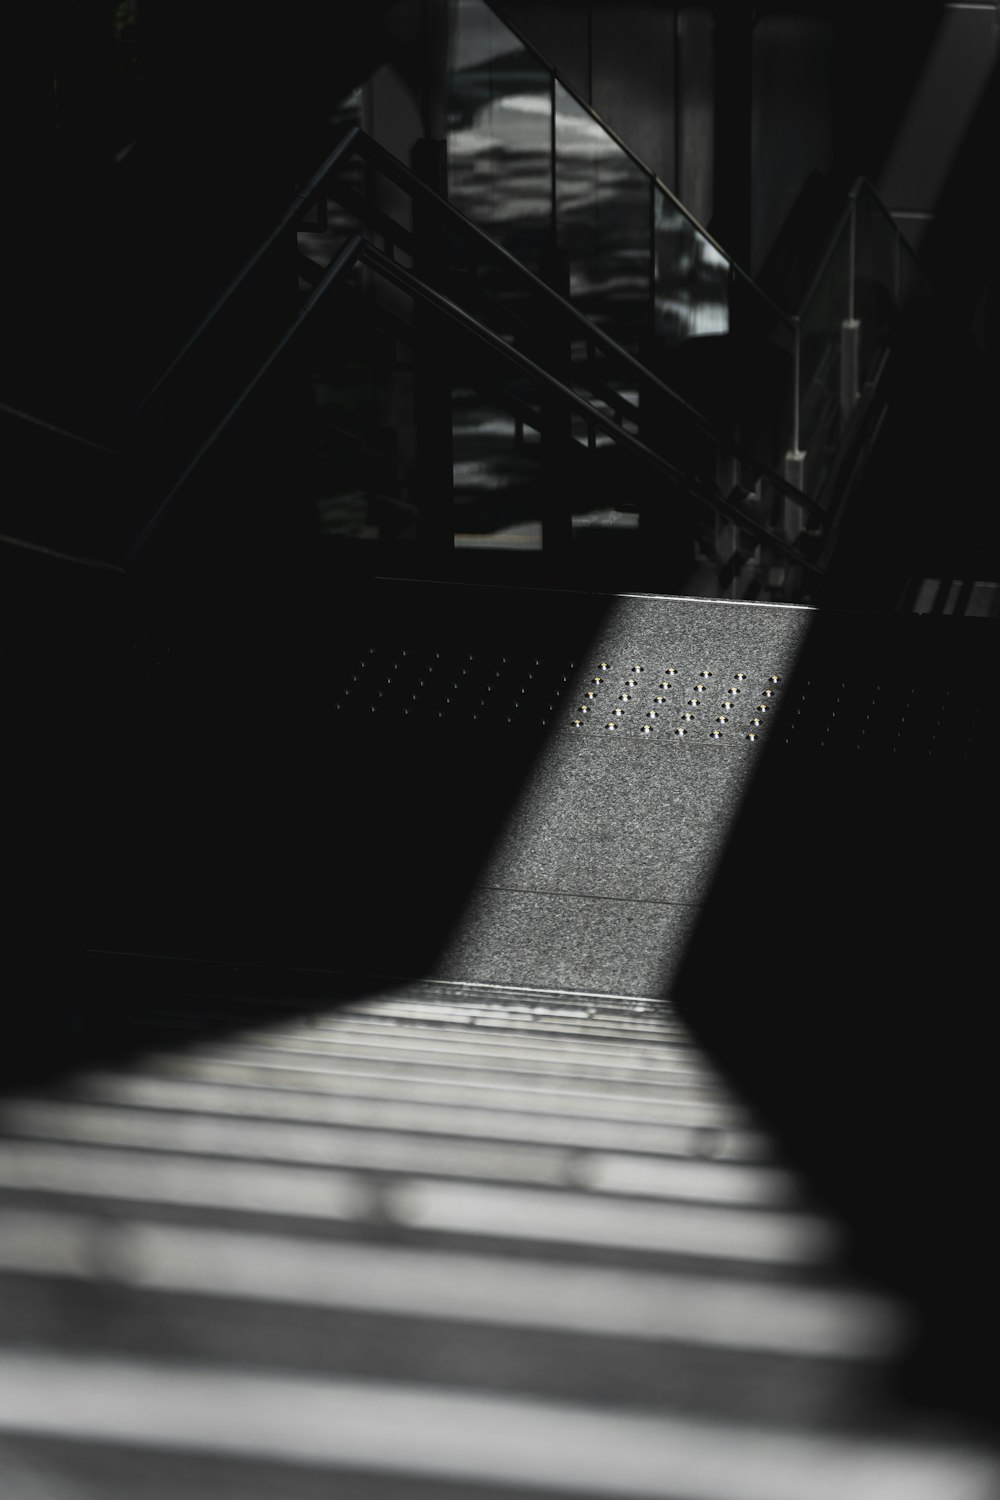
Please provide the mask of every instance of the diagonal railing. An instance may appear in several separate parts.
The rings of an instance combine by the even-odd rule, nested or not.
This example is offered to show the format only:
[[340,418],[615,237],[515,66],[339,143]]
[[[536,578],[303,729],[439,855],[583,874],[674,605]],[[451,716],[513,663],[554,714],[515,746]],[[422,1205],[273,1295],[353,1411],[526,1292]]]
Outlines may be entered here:
[[[349,131],[314,174],[279,223],[213,305],[135,411],[140,425],[170,406],[171,387],[183,387],[185,367],[197,362],[252,280],[293,234],[302,235],[313,254],[297,254],[296,269],[316,295],[331,267],[322,267],[322,250],[332,243],[320,233],[332,200],[382,242],[380,252],[368,241],[349,256],[417,297],[422,306],[452,320],[461,317],[465,334],[499,354],[544,387],[546,399],[583,425],[588,449],[597,446],[597,434],[660,470],[662,506],[686,492],[702,509],[741,527],[755,543],[768,542],[792,562],[811,571],[811,560],[770,525],[756,493],[760,485],[808,509],[809,498],[742,444],[721,438],[709,420],[639,359],[402,164],[358,128]],[[174,497],[309,312],[306,305],[260,364],[258,375],[196,447],[134,545],[141,549]],[[380,206],[378,191],[359,192],[348,170],[357,159],[363,163],[370,182],[374,174],[408,196],[411,214],[395,217]],[[442,282],[443,300],[411,269],[419,252],[418,237],[400,217],[420,221],[424,235],[435,239],[435,279]],[[566,366],[566,381],[539,352],[538,326],[545,325],[547,352],[557,345],[583,352]],[[723,465],[734,480],[729,493],[719,486],[718,474]],[[334,280],[345,269],[333,256]],[[550,428],[541,418],[527,426]]]
[[[551,454],[576,426],[590,451],[605,443],[640,460],[648,481],[633,508],[686,510],[684,495],[713,522],[729,576],[748,561],[785,595],[828,564],[845,499],[877,422],[875,399],[892,329],[920,279],[912,255],[867,182],[858,182],[797,315],[784,314],[596,112],[483,0],[461,0],[458,25],[487,18],[490,49],[470,63],[461,34],[450,89],[449,196],[445,197],[359,129],[350,129],[302,187],[278,223],[192,330],[160,376],[133,408],[125,450],[153,472],[154,506],[128,542],[127,556],[138,556],[172,504],[332,287],[360,264],[369,278],[405,290],[437,327],[461,316],[466,349],[476,344],[545,391],[545,411],[519,408],[511,379],[489,384],[518,424],[544,432]],[[491,221],[470,133],[487,116],[493,132],[495,165],[504,161],[503,105],[535,101],[524,113],[545,125],[541,170],[532,150],[520,150],[545,190],[502,223]],[[330,208],[351,217],[367,238],[338,246],[325,266]],[[590,234],[581,184],[596,185],[596,217],[626,230]],[[389,212],[377,181],[408,200],[407,213]],[[293,290],[296,272],[309,289],[305,302]],[[729,393],[721,408],[712,404],[712,386]],[[226,378],[212,379],[213,361]]]
[[[488,67],[462,71],[461,41],[450,88],[456,99],[505,74],[495,60],[521,51],[531,62],[508,69],[521,99],[543,97],[548,152],[534,178],[546,188],[535,205],[535,269],[514,252],[531,246],[530,227],[513,213],[506,228],[490,220],[474,190],[475,164],[462,119],[481,120],[484,109],[502,146],[502,90],[453,115],[449,133],[449,195],[446,199],[361,131],[349,130],[297,196],[279,224],[197,326],[139,410],[142,415],[225,320],[226,308],[294,235],[307,236],[311,255],[297,264],[309,284],[317,278],[309,266],[332,205],[352,216],[398,265],[430,264],[412,225],[433,237],[437,271],[451,299],[528,356],[540,320],[547,326],[549,348],[569,347],[569,362],[548,361],[554,394],[565,374],[569,388],[683,472],[695,489],[709,477],[676,460],[701,439],[712,456],[713,501],[722,526],[743,526],[749,539],[789,544],[823,568],[835,541],[842,498],[850,488],[871,416],[892,322],[860,306],[887,249],[875,243],[880,228],[892,263],[891,313],[898,317],[916,280],[912,257],[867,184],[858,183],[798,314],[786,314],[763,294],[671,192],[537,54],[481,0],[463,0],[459,17],[489,13],[492,32]],[[618,307],[594,294],[601,274],[588,264],[566,161],[583,138],[602,171],[601,208],[628,198],[622,173],[643,185],[642,240],[589,248],[605,255],[610,282],[627,259],[642,266],[643,319],[635,319],[635,285]],[[725,343],[719,385],[736,392],[727,412],[703,409],[704,382],[685,382],[685,360]],[[358,187],[358,177],[375,174],[409,199],[406,225],[383,207],[384,196]],[[563,276],[552,275],[563,236]],[[585,422],[589,443],[598,424]],[[480,210],[485,226],[464,210]]]

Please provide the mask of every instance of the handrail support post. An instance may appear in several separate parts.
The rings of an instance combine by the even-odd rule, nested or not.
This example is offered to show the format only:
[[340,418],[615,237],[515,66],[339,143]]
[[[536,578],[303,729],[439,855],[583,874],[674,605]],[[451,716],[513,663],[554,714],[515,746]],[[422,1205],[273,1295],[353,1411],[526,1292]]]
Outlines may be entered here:
[[857,239],[857,207],[858,191],[855,185],[850,194],[847,315],[841,326],[840,403],[842,416],[846,419],[852,414],[859,396],[860,346],[861,323],[856,314]]
[[[420,335],[414,343],[413,404],[416,452],[412,486],[418,513],[418,535],[422,546],[432,553],[451,553],[455,537],[453,399],[450,368],[434,332],[433,320],[419,303],[414,309],[415,327]],[[437,218],[423,198],[416,194],[412,201],[415,271],[431,287],[441,287],[444,268],[442,236]],[[411,162],[414,175],[440,197],[447,198],[447,141],[422,137],[413,147]]]

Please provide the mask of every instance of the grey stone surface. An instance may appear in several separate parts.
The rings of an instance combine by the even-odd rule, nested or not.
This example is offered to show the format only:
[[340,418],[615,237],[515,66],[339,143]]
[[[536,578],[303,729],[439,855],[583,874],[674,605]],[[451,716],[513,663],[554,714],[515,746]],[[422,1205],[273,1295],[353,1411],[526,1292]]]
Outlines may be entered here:
[[679,963],[694,920],[694,909],[685,905],[617,900],[601,896],[564,895],[532,890],[496,889],[474,891],[449,943],[435,967],[435,977],[470,981],[629,995],[658,995],[667,987]]
[[652,994],[668,985],[698,905],[706,898],[718,859],[764,748],[814,612],[806,610],[664,598],[614,598],[589,655],[579,662],[558,704],[555,722],[487,859],[474,896],[460,919],[439,971],[446,977]]
[[697,902],[703,899],[719,852],[758,755],[728,754],[723,746],[710,745],[706,756],[682,745],[617,735],[607,744],[556,743],[537,765],[483,874],[483,884],[649,901]]

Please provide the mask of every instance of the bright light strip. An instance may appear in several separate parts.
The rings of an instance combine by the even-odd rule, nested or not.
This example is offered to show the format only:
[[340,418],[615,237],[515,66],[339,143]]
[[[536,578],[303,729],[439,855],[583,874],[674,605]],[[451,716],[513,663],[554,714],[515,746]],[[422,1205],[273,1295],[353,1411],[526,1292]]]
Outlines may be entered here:
[[[702,1129],[686,1124],[627,1122],[568,1114],[546,1115],[470,1106],[453,1102],[433,1105],[301,1091],[197,1082],[188,1080],[96,1072],[78,1078],[72,1087],[75,1099],[184,1112],[341,1125],[353,1128],[393,1130],[424,1135],[515,1141],[521,1143],[702,1157]],[[761,1132],[727,1129],[712,1155],[724,1160],[758,1161],[773,1154]]]
[[430,1233],[623,1249],[659,1255],[697,1256],[771,1264],[813,1264],[826,1262],[837,1250],[839,1236],[833,1225],[817,1216],[784,1211],[621,1198],[613,1206],[599,1194],[412,1177],[388,1185],[340,1170],[282,1166],[189,1156],[8,1140],[0,1148],[0,1186],[17,1191],[213,1209],[248,1214],[270,1214],[327,1221],[392,1221]]
[[625,1500],[793,1500],[964,1500],[996,1500],[1000,1475],[995,1459],[976,1450],[862,1437],[813,1436],[669,1416],[626,1415],[567,1403],[386,1382],[256,1374],[237,1370],[8,1352],[0,1358],[0,1431],[290,1464],[422,1477],[467,1484],[487,1483]]
[[482,1178],[554,1186],[583,1186],[593,1192],[750,1206],[788,1205],[796,1196],[794,1177],[780,1168],[671,1157],[659,1159],[640,1155],[474,1140],[461,1137],[423,1139],[399,1132],[358,1130],[281,1121],[151,1111],[60,1101],[13,1101],[0,1108],[0,1126],[7,1135],[76,1145],[135,1148],[201,1156],[227,1156],[265,1163],[281,1161],[296,1165]]
[[0,1271],[110,1281],[163,1293],[203,1295],[390,1316],[413,1317],[613,1338],[786,1355],[811,1360],[883,1360],[898,1352],[907,1329],[903,1315],[886,1299],[846,1290],[585,1266],[413,1248],[238,1233],[224,1230],[14,1211],[0,1220]]

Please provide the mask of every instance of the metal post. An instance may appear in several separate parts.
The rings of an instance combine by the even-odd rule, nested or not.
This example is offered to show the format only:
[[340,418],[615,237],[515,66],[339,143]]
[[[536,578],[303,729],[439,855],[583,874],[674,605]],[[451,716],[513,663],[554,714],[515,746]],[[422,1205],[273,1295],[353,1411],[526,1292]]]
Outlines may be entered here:
[[794,345],[793,354],[794,376],[793,403],[793,431],[792,452],[797,456],[801,454],[800,431],[801,409],[800,393],[801,379],[801,327],[800,318],[796,315],[793,320],[794,328]]
[[855,315],[856,281],[856,232],[857,194],[852,191],[850,202],[849,238],[848,297],[847,316],[841,327],[840,402],[842,416],[848,419],[856,406],[859,394],[860,347],[860,322]]
[[550,77],[550,235],[553,243],[557,242],[557,173],[556,156],[557,142],[556,119],[556,80],[553,73]]
[[[541,398],[541,435],[540,454],[543,503],[542,520],[542,546],[549,561],[557,563],[567,558],[572,545],[572,496],[564,470],[572,432],[571,412],[551,392],[545,391]],[[571,350],[567,329],[559,326],[548,326],[543,318],[535,333],[536,353],[540,363],[567,385],[572,385]],[[569,258],[553,237],[543,253],[542,280],[567,300],[570,287]]]
[[902,236],[898,228],[894,225],[895,234],[894,245],[894,309],[897,314],[902,311]]
[[[418,510],[418,533],[421,545],[430,553],[450,552],[454,544],[454,484],[452,386],[450,366],[439,347],[434,321],[420,303],[414,309],[415,342],[414,347],[413,399],[416,457],[413,474],[413,492]],[[444,278],[444,243],[433,207],[417,196],[412,204],[416,271],[427,284],[440,287]],[[447,196],[447,141],[423,138],[414,145],[411,162],[415,174],[443,197]]]
[[656,222],[657,188],[655,178],[651,176],[649,180],[650,198],[649,230],[650,236],[648,333],[650,339],[655,338],[657,331],[656,302],[656,270],[657,266],[656,247]]
[[[801,419],[801,333],[800,320],[797,315],[794,319],[794,356],[793,423],[792,446],[786,454],[783,463],[783,477],[798,488],[804,490],[806,453],[801,447],[800,423]],[[805,518],[804,507],[791,497],[782,496],[782,509],[783,532],[787,541],[794,542],[803,530]]]

